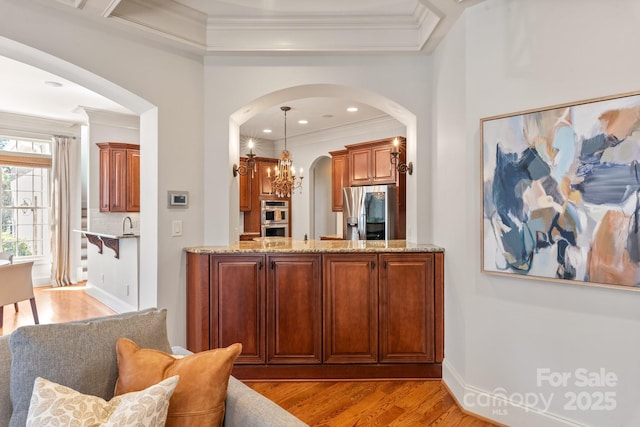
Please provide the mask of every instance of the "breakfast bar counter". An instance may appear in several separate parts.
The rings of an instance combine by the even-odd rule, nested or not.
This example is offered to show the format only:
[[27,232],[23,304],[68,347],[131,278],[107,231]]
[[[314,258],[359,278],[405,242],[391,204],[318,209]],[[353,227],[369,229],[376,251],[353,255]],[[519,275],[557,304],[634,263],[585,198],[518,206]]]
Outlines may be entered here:
[[187,347],[194,352],[223,347],[239,342],[244,346],[233,370],[235,376],[242,379],[296,379],[441,378],[444,353],[444,249],[434,245],[413,243],[402,240],[376,241],[322,240],[299,240],[288,238],[260,238],[225,246],[185,247],[187,255]]
[[255,238],[251,241],[243,241],[227,246],[212,246],[190,247],[184,248],[187,253],[206,254],[277,253],[368,253],[391,252],[395,253],[402,252],[444,252],[444,248],[435,245],[414,243],[403,240],[304,240],[280,237],[266,237],[262,238]]

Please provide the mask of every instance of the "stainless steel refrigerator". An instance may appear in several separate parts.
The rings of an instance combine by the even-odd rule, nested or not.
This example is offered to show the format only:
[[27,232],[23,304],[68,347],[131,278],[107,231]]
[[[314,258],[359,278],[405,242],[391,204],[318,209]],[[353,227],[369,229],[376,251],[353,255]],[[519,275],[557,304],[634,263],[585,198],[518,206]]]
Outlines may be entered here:
[[395,219],[396,189],[395,185],[378,185],[374,186],[343,187],[343,237],[348,240],[390,240],[395,239]]

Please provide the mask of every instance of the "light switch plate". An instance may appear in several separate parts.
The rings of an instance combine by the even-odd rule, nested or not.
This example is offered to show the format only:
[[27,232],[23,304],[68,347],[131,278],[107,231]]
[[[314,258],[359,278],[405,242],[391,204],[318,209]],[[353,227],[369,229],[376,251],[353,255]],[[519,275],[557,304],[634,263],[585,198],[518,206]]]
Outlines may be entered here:
[[182,236],[182,220],[173,220],[172,223],[172,235],[173,237]]

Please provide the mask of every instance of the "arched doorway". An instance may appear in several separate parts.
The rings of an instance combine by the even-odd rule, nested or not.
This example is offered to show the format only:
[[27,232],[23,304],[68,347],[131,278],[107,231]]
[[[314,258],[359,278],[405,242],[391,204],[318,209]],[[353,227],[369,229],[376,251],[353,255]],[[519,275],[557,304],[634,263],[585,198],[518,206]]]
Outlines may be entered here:
[[[392,117],[406,127],[407,157],[414,157],[417,149],[417,120],[415,114],[392,100],[377,93],[359,88],[334,84],[310,84],[291,87],[272,92],[256,99],[237,110],[230,116],[229,125],[229,164],[236,162],[239,156],[240,134],[240,126],[259,113],[273,106],[282,105],[297,99],[316,97],[332,97],[350,99],[372,106]],[[310,194],[309,183],[305,183],[302,190],[307,196],[300,198],[293,198],[292,203],[293,209],[301,214],[295,216],[304,218],[305,223],[299,226],[294,226],[294,238],[301,238],[311,228],[309,211],[312,203],[307,195]],[[416,241],[415,231],[417,227],[410,227],[417,222],[417,192],[415,181],[407,182],[407,239]],[[229,242],[238,241],[238,217],[237,213],[238,195],[232,193],[230,197],[229,210]]]
[[67,80],[72,81],[121,105],[140,116],[140,144],[144,154],[141,161],[141,188],[140,235],[140,252],[148,255],[140,258],[139,268],[140,274],[140,307],[148,307],[157,306],[158,285],[158,245],[156,240],[158,225],[157,215],[158,181],[154,178],[158,167],[157,150],[158,141],[157,136],[158,120],[157,107],[139,96],[105,79],[82,68],[47,53],[0,36],[0,55],[32,66],[57,75]]
[[336,223],[334,215],[331,215],[331,158],[323,156],[315,160],[310,169],[310,176],[313,180],[310,184],[310,198],[309,221],[310,225],[309,229],[311,233],[309,239],[319,239],[322,235],[336,234]]

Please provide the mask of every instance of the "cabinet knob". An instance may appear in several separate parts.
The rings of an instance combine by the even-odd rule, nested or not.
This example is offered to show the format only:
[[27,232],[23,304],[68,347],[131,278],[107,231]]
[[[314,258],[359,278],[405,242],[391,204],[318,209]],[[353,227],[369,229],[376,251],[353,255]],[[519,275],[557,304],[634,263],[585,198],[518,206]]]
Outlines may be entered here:
[[375,262],[372,261],[371,264],[371,270],[374,270],[375,268],[375,264],[376,266]]

